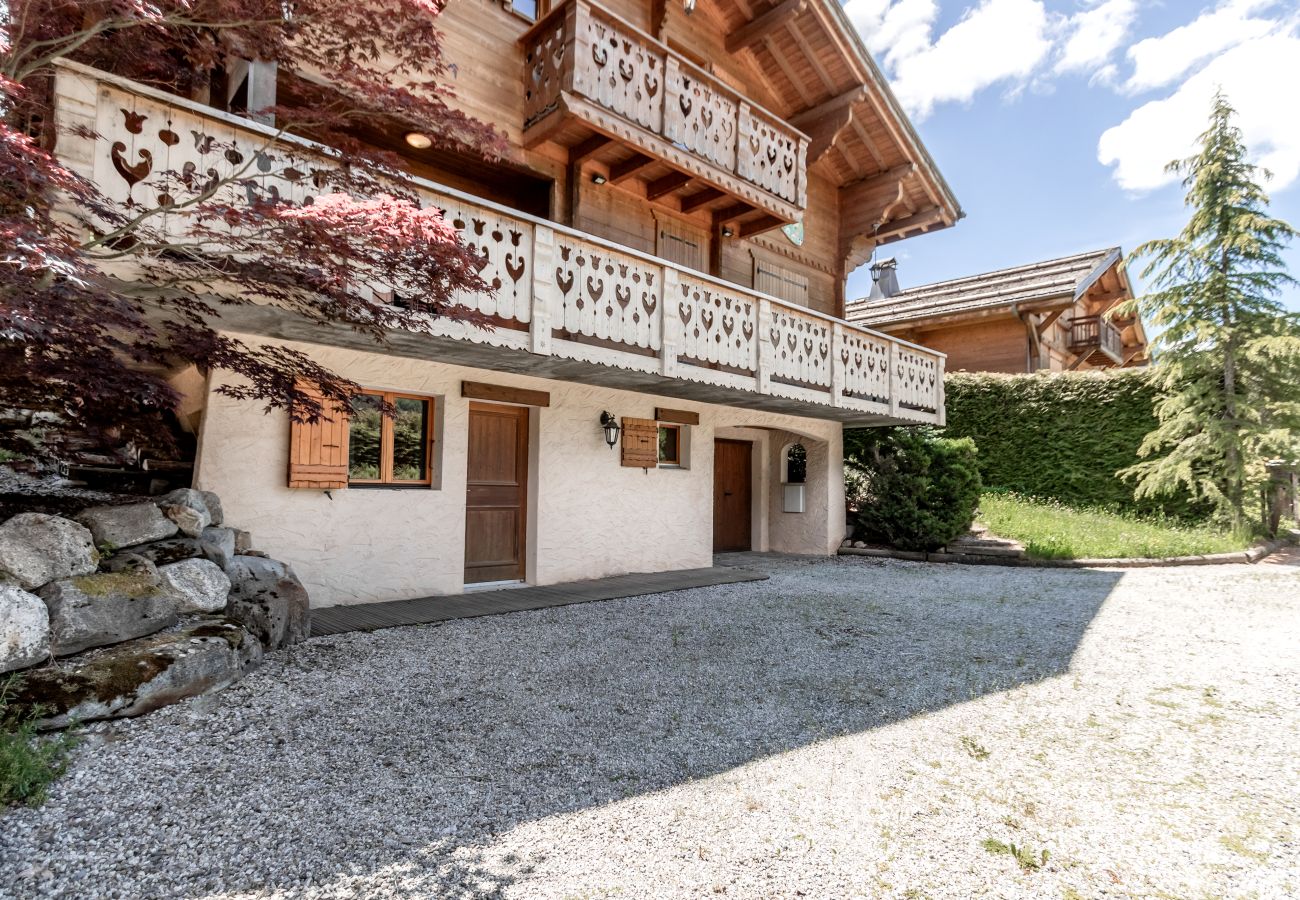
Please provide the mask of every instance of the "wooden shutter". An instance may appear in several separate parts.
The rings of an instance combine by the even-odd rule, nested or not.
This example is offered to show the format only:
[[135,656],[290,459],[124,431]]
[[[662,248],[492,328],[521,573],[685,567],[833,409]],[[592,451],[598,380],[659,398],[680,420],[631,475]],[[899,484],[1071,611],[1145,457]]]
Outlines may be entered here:
[[624,417],[622,421],[622,441],[621,450],[623,467],[657,468],[658,458],[658,426],[655,420],[631,418]]
[[708,263],[708,239],[706,233],[683,222],[666,216],[658,217],[657,226],[656,253],[663,258],[699,271],[706,271]]
[[[321,419],[314,423],[303,423],[291,421],[288,478],[288,487],[323,490],[346,488],[348,483],[348,456],[349,418],[347,410],[327,403]],[[320,399],[322,395],[311,389],[304,389],[306,393]]]
[[754,289],[804,307],[809,307],[809,279],[804,275],[792,269],[755,258]]

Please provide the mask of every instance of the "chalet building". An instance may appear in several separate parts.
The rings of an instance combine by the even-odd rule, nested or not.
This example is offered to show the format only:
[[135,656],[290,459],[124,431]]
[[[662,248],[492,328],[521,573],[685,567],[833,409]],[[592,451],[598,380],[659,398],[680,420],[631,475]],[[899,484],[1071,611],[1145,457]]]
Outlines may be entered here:
[[854,323],[923,344],[947,355],[947,369],[1011,373],[1119,368],[1145,365],[1149,362],[1148,341],[1138,316],[1114,317],[1106,315],[1117,303],[1133,297],[1120,248],[1111,248],[899,291],[895,263],[891,259],[873,266],[873,296],[847,304],[847,319]]
[[[537,3],[455,0],[439,20],[459,107],[505,133],[510,150],[499,164],[457,157],[424,136],[369,125],[365,140],[402,154],[411,169],[404,182],[445,213],[481,258],[494,293],[462,298],[497,323],[491,331],[435,320],[424,333],[396,333],[382,352],[361,336],[308,323],[267,302],[223,311],[220,327],[245,339],[297,348],[368,389],[357,410],[308,427],[215,392],[222,374],[175,373],[198,444],[194,485],[220,493],[229,518],[251,529],[269,555],[293,563],[319,606],[457,593],[478,585],[517,581],[540,585],[617,574],[709,566],[715,551],[768,550],[829,555],[843,539],[842,427],[943,422],[944,354],[843,320],[845,277],[883,244],[955,224],[962,210],[835,0],[541,0]],[[328,150],[224,109],[216,98],[179,97],[69,62],[56,75],[58,155],[117,200],[158,195],[160,172],[226,172],[231,163],[208,142],[260,153],[254,178],[292,200],[305,200],[314,188],[304,172]],[[296,74],[253,65],[236,87],[249,109],[291,96]],[[373,407],[383,397],[397,405],[399,416],[381,421]]]

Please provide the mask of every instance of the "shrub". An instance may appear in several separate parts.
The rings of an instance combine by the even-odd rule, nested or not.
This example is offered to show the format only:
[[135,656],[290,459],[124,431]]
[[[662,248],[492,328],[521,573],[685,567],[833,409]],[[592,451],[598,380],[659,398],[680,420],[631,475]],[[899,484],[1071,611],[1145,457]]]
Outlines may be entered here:
[[25,803],[35,807],[44,801],[49,785],[66,770],[68,755],[75,743],[75,738],[69,731],[51,736],[38,736],[35,724],[40,715],[39,709],[26,708],[18,713],[10,709],[8,700],[17,681],[15,676],[0,683],[0,809],[16,803]]
[[862,431],[846,434],[846,468],[859,470],[863,478],[863,495],[857,523],[859,532],[868,540],[882,541],[904,550],[936,550],[965,532],[972,523],[982,489],[975,444],[970,438],[956,439],[941,438],[917,429],[894,428]]

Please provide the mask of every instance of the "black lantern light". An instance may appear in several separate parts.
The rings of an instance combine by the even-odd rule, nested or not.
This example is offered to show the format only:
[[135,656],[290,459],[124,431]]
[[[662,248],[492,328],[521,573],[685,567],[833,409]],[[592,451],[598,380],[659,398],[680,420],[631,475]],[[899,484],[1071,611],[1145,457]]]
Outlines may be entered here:
[[617,421],[616,417],[607,411],[601,413],[600,423],[604,433],[604,437],[606,442],[611,449],[617,445],[621,428]]

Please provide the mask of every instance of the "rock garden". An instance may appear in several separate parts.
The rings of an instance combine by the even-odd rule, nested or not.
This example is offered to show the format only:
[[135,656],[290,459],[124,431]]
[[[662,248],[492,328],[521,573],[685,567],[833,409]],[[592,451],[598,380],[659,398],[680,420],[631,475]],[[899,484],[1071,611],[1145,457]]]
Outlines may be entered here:
[[47,730],[81,722],[139,715],[185,698],[225,688],[259,663],[264,652],[305,640],[309,632],[309,596],[290,567],[252,548],[250,534],[226,523],[217,494],[185,488],[146,500],[90,506],[68,516],[24,511],[0,523],[0,673],[18,673],[6,699],[11,709],[34,711],[39,727]]

